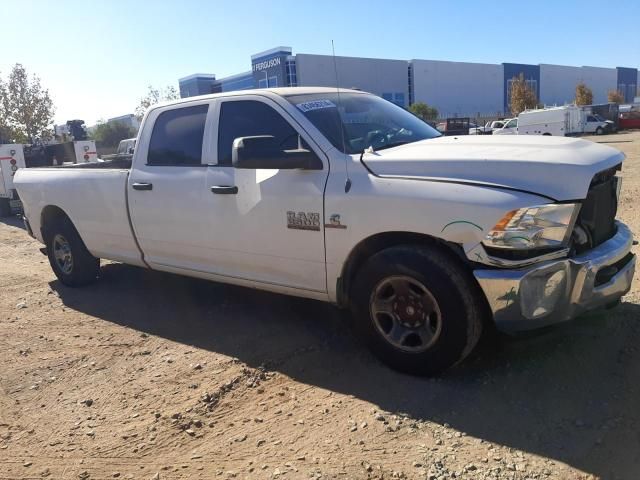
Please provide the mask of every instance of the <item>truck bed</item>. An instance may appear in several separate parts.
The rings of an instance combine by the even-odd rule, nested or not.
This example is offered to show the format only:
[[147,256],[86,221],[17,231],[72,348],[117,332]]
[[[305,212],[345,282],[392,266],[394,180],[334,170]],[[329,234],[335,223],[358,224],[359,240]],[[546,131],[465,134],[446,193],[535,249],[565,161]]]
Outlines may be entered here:
[[[40,227],[43,215],[48,213],[47,207],[53,205],[65,212],[76,227],[87,248],[94,256],[105,258],[108,251],[110,258],[136,265],[143,265],[130,225],[127,201],[127,182],[129,173],[128,169],[104,162],[99,163],[25,169],[21,169],[15,178],[34,234],[39,240],[43,241]],[[113,252],[118,252],[119,258],[113,258]]]
[[130,170],[132,163],[132,156],[128,154],[128,158],[122,157],[109,159],[102,162],[97,162],[73,164],[59,165],[51,168],[78,169],[105,169]]

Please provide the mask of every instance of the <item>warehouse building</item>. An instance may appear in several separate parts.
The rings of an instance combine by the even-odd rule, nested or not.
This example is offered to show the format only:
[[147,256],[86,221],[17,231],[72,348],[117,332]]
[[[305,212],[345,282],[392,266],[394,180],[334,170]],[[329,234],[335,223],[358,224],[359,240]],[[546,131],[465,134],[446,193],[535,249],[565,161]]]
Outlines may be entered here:
[[201,74],[196,73],[179,79],[179,89],[181,98],[183,98],[200,95],[204,92],[211,93],[213,86],[216,82],[215,75],[211,74]]
[[291,47],[280,46],[251,56],[251,70],[231,76],[218,79],[214,74],[194,74],[179,80],[181,97],[245,89],[291,86],[339,86],[343,88],[355,88],[373,93],[405,108],[418,101],[436,107],[442,116],[480,116],[499,115],[510,110],[509,99],[513,78],[522,75],[544,105],[563,105],[574,100],[576,84],[582,81],[594,92],[594,103],[606,103],[608,90],[619,90],[628,102],[632,102],[640,84],[640,75],[637,68],[622,67],[610,68],[587,66],[580,67],[545,64],[534,65],[515,63],[492,64],[418,59],[408,60],[349,57],[333,56],[300,53],[293,55]]
[[243,73],[218,79],[212,74],[194,74],[179,80],[181,97],[185,97],[236,90],[259,88],[291,86],[336,86],[336,70],[339,85],[344,88],[356,88],[373,93],[405,107],[409,106],[408,62],[404,60],[375,59],[355,57],[335,57],[335,68],[333,56],[327,55],[299,54],[293,56],[291,47],[277,47],[251,56],[251,70]]
[[436,107],[441,114],[450,115],[457,114],[466,115],[479,113],[503,111],[503,70],[501,65],[425,60],[412,60],[410,63],[412,76],[411,83],[412,91],[411,96],[412,102],[423,102]]

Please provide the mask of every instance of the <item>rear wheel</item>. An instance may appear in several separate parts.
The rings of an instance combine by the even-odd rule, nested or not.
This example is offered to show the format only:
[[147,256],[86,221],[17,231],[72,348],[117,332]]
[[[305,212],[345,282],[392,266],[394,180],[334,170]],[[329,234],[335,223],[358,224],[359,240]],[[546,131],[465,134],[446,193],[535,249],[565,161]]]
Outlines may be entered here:
[[89,284],[96,280],[99,270],[99,259],[94,257],[87,249],[72,223],[66,218],[60,218],[47,228],[46,237],[47,252],[50,264],[58,279],[64,284],[70,286],[81,286]]
[[476,291],[477,287],[454,258],[437,248],[429,249],[417,246],[399,246],[384,250],[371,257],[357,273],[351,293],[351,305],[356,327],[374,354],[393,368],[407,373],[423,375],[434,375],[440,373],[466,357],[476,345],[482,332],[483,309]]
[[9,199],[5,198],[0,198],[0,217],[7,217],[11,215],[11,210],[10,203]]

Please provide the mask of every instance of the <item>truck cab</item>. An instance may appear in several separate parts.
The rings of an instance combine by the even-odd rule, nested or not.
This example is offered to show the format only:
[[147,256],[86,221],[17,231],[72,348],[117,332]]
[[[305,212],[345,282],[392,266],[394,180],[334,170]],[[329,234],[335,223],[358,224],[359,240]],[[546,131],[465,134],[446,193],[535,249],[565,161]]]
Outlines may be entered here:
[[117,148],[116,153],[108,155],[103,155],[101,158],[102,161],[107,161],[113,164],[118,163],[124,166],[130,166],[134,151],[135,150],[136,138],[131,138],[129,139],[124,139],[120,141]]
[[602,117],[596,114],[587,114],[584,123],[584,133],[591,134],[601,135],[602,134],[612,132],[614,123],[606,120]]
[[511,118],[504,121],[501,128],[497,128],[492,131],[493,135],[518,135],[518,118]]
[[118,155],[133,155],[135,147],[136,138],[125,139],[120,141],[116,153]]

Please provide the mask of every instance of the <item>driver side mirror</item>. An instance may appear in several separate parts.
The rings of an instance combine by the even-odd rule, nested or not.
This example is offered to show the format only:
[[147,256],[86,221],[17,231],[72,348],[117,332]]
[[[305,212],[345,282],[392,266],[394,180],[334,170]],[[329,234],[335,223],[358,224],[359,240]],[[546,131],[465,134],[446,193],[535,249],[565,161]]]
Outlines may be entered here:
[[269,135],[262,135],[258,136],[240,137],[234,140],[232,150],[232,164],[235,168],[242,169],[295,169],[318,170],[322,170],[322,161],[311,151],[306,149],[300,148],[293,150],[283,150],[273,136]]

